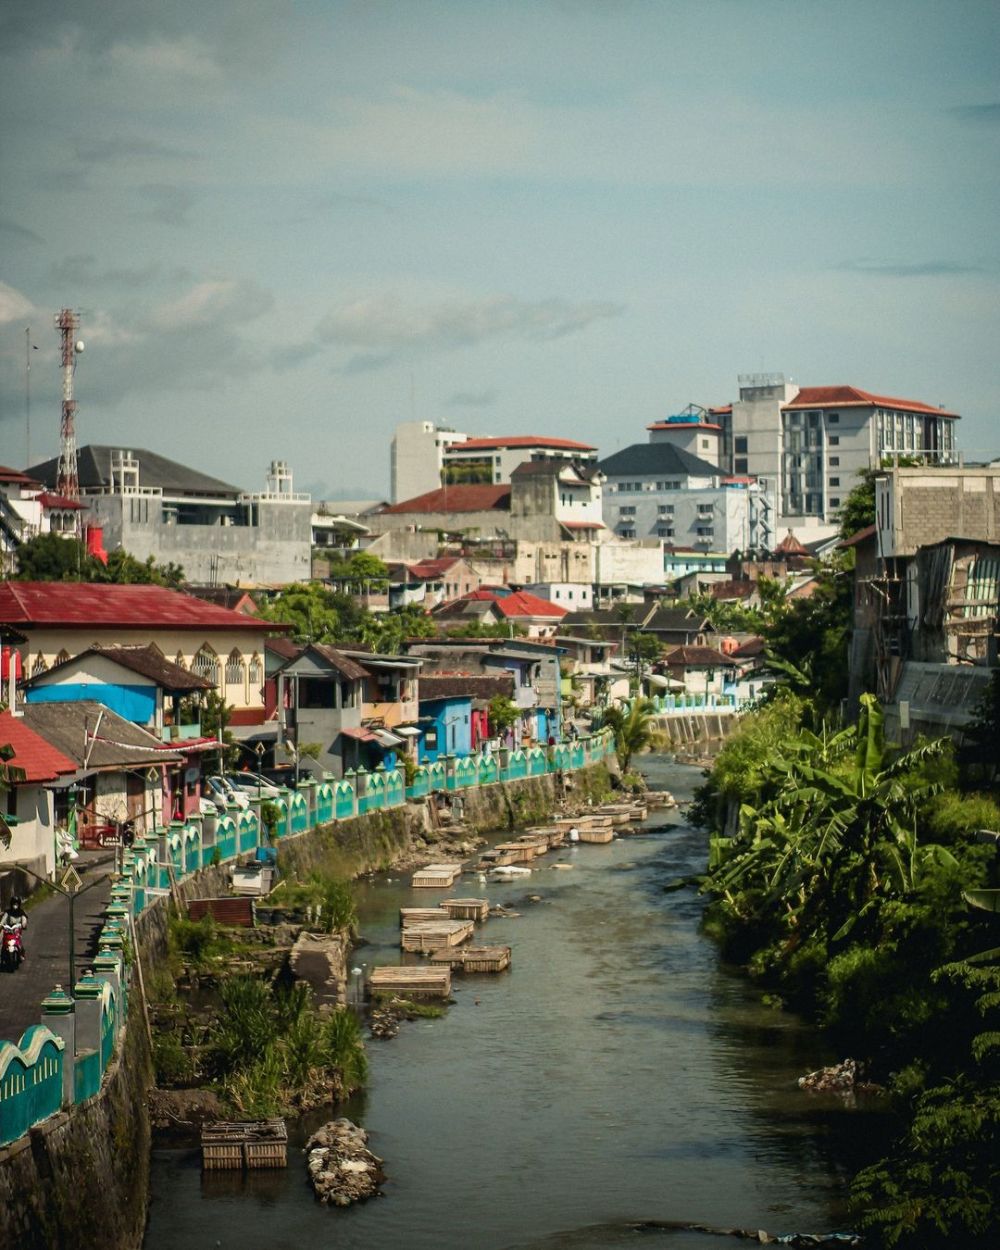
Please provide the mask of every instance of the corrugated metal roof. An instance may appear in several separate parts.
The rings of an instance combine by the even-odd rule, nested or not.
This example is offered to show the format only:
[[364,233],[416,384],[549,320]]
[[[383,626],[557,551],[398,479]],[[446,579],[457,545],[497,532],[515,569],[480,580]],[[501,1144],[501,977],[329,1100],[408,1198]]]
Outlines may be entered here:
[[291,626],[268,622],[208,603],[193,596],[156,585],[118,585],[60,582],[6,582],[0,583],[0,622],[21,626],[78,626],[112,628],[151,628],[274,631],[287,631]]

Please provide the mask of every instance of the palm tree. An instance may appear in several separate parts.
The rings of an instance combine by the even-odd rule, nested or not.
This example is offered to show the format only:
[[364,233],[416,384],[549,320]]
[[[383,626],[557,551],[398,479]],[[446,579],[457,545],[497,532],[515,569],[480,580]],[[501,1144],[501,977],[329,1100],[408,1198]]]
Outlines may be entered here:
[[614,734],[616,752],[621,772],[627,772],[633,756],[655,745],[658,735],[654,721],[654,714],[651,702],[645,698],[637,698],[631,702],[627,712],[618,707],[608,708],[604,715],[604,724],[610,727]]

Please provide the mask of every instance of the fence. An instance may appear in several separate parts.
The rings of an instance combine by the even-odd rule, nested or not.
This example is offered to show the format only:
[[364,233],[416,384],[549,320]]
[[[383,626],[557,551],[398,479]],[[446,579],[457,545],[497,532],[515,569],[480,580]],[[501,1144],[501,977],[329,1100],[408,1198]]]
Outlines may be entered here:
[[[754,701],[749,699],[740,699],[736,694],[693,693],[651,695],[645,700],[653,712],[658,715],[681,714],[693,711],[708,712],[737,712],[750,705]],[[622,700],[623,710],[627,712],[631,706],[632,700]]]
[[[252,799],[250,810],[233,809],[219,817],[192,815],[137,839],[124,855],[122,876],[113,887],[91,972],[81,977],[69,995],[59,985],[41,1004],[42,1023],[27,1028],[19,1042],[0,1042],[0,1147],[16,1140],[38,1121],[96,1095],[119,1044],[127,1017],[132,922],[156,899],[208,864],[231,862],[261,845],[261,803]],[[283,791],[273,802],[273,842],[371,811],[388,810],[438,791],[452,791],[587,767],[614,753],[611,731],[604,730],[573,743],[460,757],[448,756],[415,769],[408,784],[401,769],[348,772],[340,782],[303,780],[296,791]]]

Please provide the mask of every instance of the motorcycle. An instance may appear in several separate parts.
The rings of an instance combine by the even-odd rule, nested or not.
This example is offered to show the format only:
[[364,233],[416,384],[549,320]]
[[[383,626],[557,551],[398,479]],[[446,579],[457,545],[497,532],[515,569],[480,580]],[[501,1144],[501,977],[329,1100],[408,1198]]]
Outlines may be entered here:
[[0,969],[9,972],[16,972],[23,960],[23,949],[22,932],[20,926],[4,925],[0,934]]

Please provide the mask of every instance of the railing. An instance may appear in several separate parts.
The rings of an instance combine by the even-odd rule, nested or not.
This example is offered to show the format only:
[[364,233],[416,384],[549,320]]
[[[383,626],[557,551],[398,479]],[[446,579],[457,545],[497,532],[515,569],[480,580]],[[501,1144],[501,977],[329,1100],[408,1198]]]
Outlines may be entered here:
[[[0,1147],[18,1139],[34,1124],[62,1109],[96,1096],[118,1047],[127,1016],[130,968],[127,962],[133,921],[156,899],[208,864],[230,862],[255,851],[261,842],[261,818],[252,799],[252,809],[216,817],[194,815],[136,838],[123,857],[122,874],[113,887],[91,974],[84,975],[68,995],[59,986],[41,1003],[42,1023],[28,1028],[18,1042],[0,1042]],[[297,791],[283,790],[273,802],[280,815],[271,837],[276,841],[368,812],[397,808],[436,791],[464,789],[584,767],[602,761],[614,752],[613,736],[605,730],[574,742],[522,750],[503,749],[462,757],[449,756],[419,767],[409,787],[400,769],[350,772],[340,782],[303,782]]]
[[[747,707],[754,701],[748,698],[742,699],[734,694],[694,693],[651,695],[645,699],[653,712],[658,715],[681,714],[692,711],[725,712],[737,712]],[[627,712],[632,704],[633,700],[623,700],[622,708]]]

